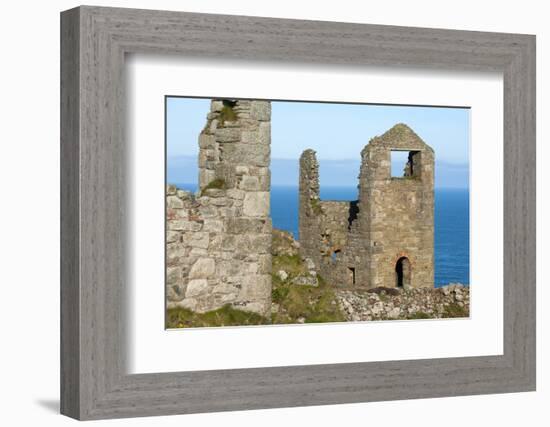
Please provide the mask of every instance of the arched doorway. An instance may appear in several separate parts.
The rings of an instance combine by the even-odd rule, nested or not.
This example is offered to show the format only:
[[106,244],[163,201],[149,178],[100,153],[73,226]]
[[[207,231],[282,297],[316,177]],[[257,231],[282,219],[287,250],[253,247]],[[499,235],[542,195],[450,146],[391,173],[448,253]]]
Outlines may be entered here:
[[409,259],[406,257],[402,257],[398,259],[395,267],[396,275],[396,286],[399,287],[410,286],[411,282],[411,267]]

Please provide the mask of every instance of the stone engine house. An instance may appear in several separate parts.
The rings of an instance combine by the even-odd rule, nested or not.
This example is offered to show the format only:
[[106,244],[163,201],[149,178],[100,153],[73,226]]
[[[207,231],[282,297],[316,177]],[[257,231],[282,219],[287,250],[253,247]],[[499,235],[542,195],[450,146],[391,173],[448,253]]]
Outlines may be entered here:
[[[329,282],[339,287],[370,288],[381,286],[390,287],[433,287],[434,279],[434,151],[405,124],[397,124],[383,135],[374,138],[362,149],[357,201],[326,201],[320,199],[319,168],[315,151],[307,149],[303,152],[300,159],[299,196],[299,234],[302,256],[311,258],[318,267],[321,275]],[[391,177],[391,151],[408,151],[408,159],[401,177]]]

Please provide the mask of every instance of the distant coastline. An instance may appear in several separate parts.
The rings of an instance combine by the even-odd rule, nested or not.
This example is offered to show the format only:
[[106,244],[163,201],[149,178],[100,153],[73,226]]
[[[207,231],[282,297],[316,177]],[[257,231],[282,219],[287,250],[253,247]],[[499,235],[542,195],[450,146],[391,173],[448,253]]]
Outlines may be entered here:
[[[345,159],[341,160],[319,159],[321,188],[328,186],[344,187],[357,181],[360,163],[358,159]],[[435,188],[460,188],[469,182],[469,165],[464,163],[453,163],[439,159],[435,165]],[[195,181],[198,174],[197,155],[176,155],[167,157],[167,183],[182,183]],[[271,186],[295,186],[298,182],[298,159],[291,159],[271,158]]]

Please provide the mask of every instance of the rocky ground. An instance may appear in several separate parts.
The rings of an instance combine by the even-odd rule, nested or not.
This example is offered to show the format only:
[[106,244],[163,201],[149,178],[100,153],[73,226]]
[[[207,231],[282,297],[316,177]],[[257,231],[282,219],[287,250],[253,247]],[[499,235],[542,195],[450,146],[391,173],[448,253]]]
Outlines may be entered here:
[[437,288],[399,289],[395,288],[377,288],[366,291],[336,290],[336,296],[340,308],[348,321],[382,320],[413,319],[469,317],[470,296],[469,287],[458,284],[451,284],[445,287]]
[[300,257],[299,244],[289,233],[274,229],[272,243],[272,308],[270,317],[264,317],[228,306],[206,313],[198,313],[182,308],[167,310],[167,327],[174,328],[210,326],[315,323],[412,319],[447,318],[461,318],[469,316],[470,296],[469,287],[458,284],[437,288],[402,289],[398,288],[376,288],[367,290],[343,289],[326,282],[318,273],[315,264],[309,259]]
[[[309,259],[302,259],[299,255],[299,243],[288,233],[274,228],[272,248],[274,300],[272,312],[275,317],[292,301],[278,301],[278,295],[298,287],[311,288],[320,286],[326,289],[321,298],[324,303],[323,309],[330,308],[331,318],[348,321],[415,319],[469,317],[470,296],[469,287],[457,283],[439,288],[377,288],[366,290],[345,290],[324,282],[317,273],[314,263]],[[305,312],[303,316],[290,316],[301,322],[310,320]],[[313,293],[318,299],[320,290]],[[323,314],[316,310],[316,316]],[[298,295],[290,295],[296,299]],[[284,319],[288,322],[292,319]]]

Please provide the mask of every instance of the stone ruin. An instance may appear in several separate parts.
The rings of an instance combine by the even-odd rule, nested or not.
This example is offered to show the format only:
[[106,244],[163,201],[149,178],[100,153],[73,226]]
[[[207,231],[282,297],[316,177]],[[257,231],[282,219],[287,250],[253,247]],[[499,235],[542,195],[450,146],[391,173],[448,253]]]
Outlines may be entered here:
[[[243,310],[269,316],[271,308],[272,225],[270,215],[270,176],[271,106],[269,101],[235,100],[212,100],[206,124],[199,137],[199,189],[196,195],[169,185],[166,198],[166,288],[167,308],[182,307],[198,312],[214,310],[227,304]],[[434,287],[434,152],[406,125],[398,124],[381,136],[373,138],[361,153],[362,159],[359,180],[359,200],[349,202],[321,200],[319,196],[319,167],[314,150],[305,150],[300,158],[299,201],[300,254],[309,263],[313,262],[319,274],[334,286],[346,288],[405,287]],[[403,178],[390,177],[390,154],[392,150],[410,152]]]
[[196,195],[172,186],[167,187],[166,252],[166,285],[167,307],[182,307],[198,312],[204,312],[216,309],[228,304],[240,309],[268,316],[271,308],[271,251],[272,228],[270,216],[270,171],[271,105],[268,101],[228,100],[213,100],[206,124],[199,137],[199,190]]
[[[374,138],[362,149],[357,201],[325,201],[320,199],[319,176],[319,165],[314,151],[309,149],[303,152],[300,159],[299,204],[299,230],[302,255],[313,260],[324,278],[335,286],[360,288],[391,287],[434,287],[434,151],[406,125],[398,124],[381,136]],[[402,177],[391,177],[391,151],[408,151],[408,160]]]

